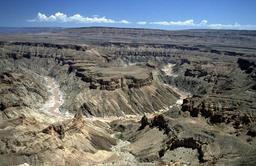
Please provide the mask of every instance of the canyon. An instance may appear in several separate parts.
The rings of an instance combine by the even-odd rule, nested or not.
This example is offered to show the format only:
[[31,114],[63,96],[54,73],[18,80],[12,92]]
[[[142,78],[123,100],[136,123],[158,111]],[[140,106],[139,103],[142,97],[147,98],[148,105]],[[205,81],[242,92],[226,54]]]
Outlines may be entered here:
[[0,165],[163,165],[256,165],[256,159],[256,62],[256,31],[208,30],[194,30],[172,31],[145,29],[101,27],[91,27],[89,28],[46,28],[39,32],[33,31],[0,33]]

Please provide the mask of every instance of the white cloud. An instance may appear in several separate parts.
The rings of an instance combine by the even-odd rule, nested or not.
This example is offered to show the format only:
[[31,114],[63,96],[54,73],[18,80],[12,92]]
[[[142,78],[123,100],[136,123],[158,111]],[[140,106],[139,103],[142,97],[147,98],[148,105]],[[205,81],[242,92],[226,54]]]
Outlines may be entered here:
[[52,15],[48,16],[45,14],[39,12],[37,15],[36,19],[28,20],[30,22],[55,22],[64,23],[68,22],[75,23],[116,23],[125,24],[129,24],[130,22],[126,20],[121,20],[119,21],[104,17],[100,17],[96,15],[95,15],[91,17],[85,17],[79,14],[76,14],[71,16],[67,16],[66,14],[59,12],[56,13]]
[[[86,17],[79,14],[80,13],[69,16],[63,13],[59,12],[56,13],[52,15],[46,16],[48,15],[39,12],[36,17],[35,19],[27,20],[29,22],[48,22],[69,23],[106,23],[125,24],[129,24],[133,23],[125,19],[121,20],[116,20],[109,18],[103,17],[97,16],[99,15],[94,15],[90,17]],[[177,21],[154,21],[150,22],[144,21],[138,21],[133,24],[141,25],[145,25],[152,24],[150,25],[169,26],[174,26],[178,27],[178,26],[182,27],[195,28],[200,28],[219,29],[235,29],[242,30],[240,29],[250,30],[256,30],[256,25],[249,25],[251,24],[243,25],[238,23],[230,24],[211,23],[210,25],[206,19],[202,20],[198,22],[196,22],[192,19],[187,19],[189,20]]]
[[137,24],[140,25],[146,25],[148,23],[145,21],[138,21]]
[[201,28],[218,29],[227,29],[244,30],[242,29],[249,30],[256,30],[256,25],[242,25],[238,23],[230,24],[222,24],[218,23],[214,24],[209,24],[207,20],[202,20],[198,23],[195,23],[193,19],[188,19],[190,20],[180,21],[166,21],[150,22],[149,24],[159,25],[166,26],[180,26],[192,28]]
[[236,23],[234,24],[209,24],[208,26],[209,28],[218,29],[238,29],[242,26],[240,24]]
[[198,24],[202,26],[203,26],[207,24],[209,22],[207,20],[203,20]]
[[248,25],[242,25],[238,23],[233,23],[235,24],[210,24],[206,27],[213,29],[232,29],[243,30],[241,29],[250,30],[256,30],[256,25],[252,25],[246,24]]
[[117,23],[127,24],[130,24],[130,22],[126,20],[122,20]]
[[191,20],[179,21],[162,21],[154,22],[150,22],[150,24],[160,25],[171,26],[194,26],[195,24],[193,19],[189,19]]

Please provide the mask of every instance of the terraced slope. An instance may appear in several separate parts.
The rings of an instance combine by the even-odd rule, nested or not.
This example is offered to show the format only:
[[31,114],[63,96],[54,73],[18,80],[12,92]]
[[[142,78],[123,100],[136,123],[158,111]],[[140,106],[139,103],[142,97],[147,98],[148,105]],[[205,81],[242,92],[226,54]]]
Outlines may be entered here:
[[[0,146],[0,165],[11,165],[27,163],[31,165],[90,165],[95,164],[110,165],[165,165],[169,164],[204,165],[255,165],[256,143],[256,107],[255,79],[256,65],[256,39],[255,31],[232,31],[204,30],[170,31],[139,29],[105,28],[95,27],[91,28],[63,29],[48,29],[41,33],[34,32],[0,34]],[[64,112],[69,112],[73,117],[65,116]],[[43,79],[49,77],[55,82]]]

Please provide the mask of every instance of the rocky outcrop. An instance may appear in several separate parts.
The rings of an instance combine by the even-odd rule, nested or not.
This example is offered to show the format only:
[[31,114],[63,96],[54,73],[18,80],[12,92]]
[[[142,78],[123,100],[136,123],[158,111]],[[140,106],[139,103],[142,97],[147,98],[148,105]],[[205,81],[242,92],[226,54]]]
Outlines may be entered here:
[[[69,71],[71,72],[75,72],[76,76],[81,78],[81,80],[85,82],[90,84],[90,89],[110,90],[110,91],[122,88],[139,88],[144,86],[151,85],[153,80],[153,76],[151,70],[147,71],[138,66],[130,67],[132,66],[124,67],[120,66],[112,69],[111,67],[107,68],[108,67],[98,67],[98,68],[91,64],[87,65],[85,60],[83,61],[83,65],[75,65],[76,63],[69,60],[68,62],[62,62],[62,64],[70,64]],[[104,71],[106,70],[110,71],[107,73]],[[137,71],[139,73],[134,73]]]
[[88,83],[90,83],[90,87],[91,89],[110,90],[110,91],[122,88],[127,88],[125,87],[132,88],[140,88],[144,86],[151,85],[153,80],[153,78],[152,73],[149,74],[147,78],[144,79],[136,78],[136,74],[135,76],[125,75],[118,78],[109,78],[105,80],[104,78],[93,78],[96,76],[90,76],[90,75],[79,72],[76,73],[76,74],[79,78],[80,76],[82,80]]
[[220,108],[221,103],[215,103],[211,101],[203,100],[205,101],[197,102],[198,98],[186,98],[188,99],[184,99],[182,106],[182,111],[187,112],[189,112],[192,117],[198,117],[200,113],[200,115],[206,118],[209,118],[209,121],[214,124],[218,123],[222,123],[231,124],[236,128],[240,128],[244,125],[247,126],[255,122],[256,118],[256,117],[249,114],[243,112],[239,112],[235,111],[236,108],[231,105],[228,107],[222,107]]
[[[78,116],[73,119],[62,121],[62,124],[50,124],[49,127],[44,128],[46,124],[38,122],[36,119],[24,116],[17,118],[6,120],[0,122],[0,165],[17,165],[25,163],[32,165],[61,165],[69,163],[77,165],[82,165],[86,163],[88,165],[93,165],[106,160],[115,160],[115,154],[110,151],[112,146],[116,144],[116,140],[112,138],[108,128],[101,123],[88,121]],[[101,160],[97,159],[100,154]]]
[[[151,85],[153,81],[153,75],[154,74],[150,73],[147,78],[143,79],[139,79],[135,77],[127,76],[126,75],[126,79],[125,81],[127,84],[128,88],[140,88],[144,86]],[[124,85],[124,84],[125,83],[121,84]]]
[[[204,153],[207,153],[203,151],[203,149],[204,143],[203,143],[199,141],[194,139],[195,138],[189,137],[191,138],[177,139],[178,138],[170,139],[167,143],[167,148],[165,152],[168,150],[172,150],[183,147],[184,148],[186,148],[197,149],[198,153],[198,159],[200,163],[206,162],[204,160]],[[164,156],[164,151],[161,151],[161,156]],[[207,145],[206,142],[205,144]]]
[[208,75],[209,74],[205,71],[201,70],[198,70],[194,69],[196,70],[187,69],[184,74],[184,76],[197,77],[203,77]]
[[141,118],[140,123],[141,124],[138,130],[142,130],[143,129],[148,125],[150,124],[148,121],[148,119],[145,115]]
[[[212,126],[206,123],[199,118],[195,119],[189,118],[180,118],[174,119],[159,115],[149,119],[143,117],[140,124],[136,124],[135,122],[127,121],[123,123],[119,121],[112,122],[113,130],[117,129],[118,124],[123,126],[121,131],[122,139],[130,141],[130,145],[125,148],[137,157],[139,161],[143,162],[148,161],[164,164],[179,162],[184,164],[199,165],[211,165],[232,164],[238,163],[240,164],[245,163],[249,160],[255,163],[255,159],[250,159],[255,152],[255,148],[247,144],[245,140],[242,140],[236,136],[232,136],[228,133],[219,129],[218,126]],[[168,126],[171,131],[167,135],[165,131],[159,129],[160,125],[162,129]],[[231,156],[239,154],[240,157],[235,159]],[[134,130],[143,124],[144,127],[139,130]],[[151,120],[151,124],[144,123]],[[246,151],[250,149],[250,152]],[[225,150],[221,149],[225,148]]]
[[152,121],[149,122],[148,118],[144,115],[140,121],[141,125],[138,130],[142,130],[143,129],[147,126],[151,127],[152,128],[156,127],[157,128],[161,131],[163,130],[165,135],[166,134],[168,135],[171,130],[168,125],[166,120],[165,120],[163,115],[159,115],[154,117],[152,120]]
[[155,116],[151,122],[150,127],[155,127],[159,128],[160,132],[162,130],[165,132],[163,133],[168,135],[171,130],[168,125],[167,121],[165,120],[163,115],[157,115],[159,116]]
[[48,127],[42,130],[42,132],[50,135],[55,135],[55,133],[57,134],[60,139],[64,139],[65,135],[65,133],[64,126],[61,124],[55,124],[48,126]]
[[41,78],[37,78],[36,76],[25,74],[21,72],[13,72],[8,71],[10,72],[4,72],[0,74],[0,112],[1,116],[0,118],[9,118],[17,116],[22,113],[27,114],[21,110],[28,108],[37,108],[47,99],[48,95],[42,82]]
[[250,75],[256,82],[256,61],[254,60],[245,59],[239,58],[237,61],[238,64],[241,70],[245,71],[247,74],[251,74]]

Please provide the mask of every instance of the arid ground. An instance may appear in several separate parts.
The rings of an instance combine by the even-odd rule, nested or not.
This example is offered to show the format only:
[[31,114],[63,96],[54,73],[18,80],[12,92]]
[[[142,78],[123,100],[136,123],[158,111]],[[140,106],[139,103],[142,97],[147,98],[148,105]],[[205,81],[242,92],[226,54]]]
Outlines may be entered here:
[[0,165],[133,165],[256,165],[256,31],[214,30],[189,30],[173,31],[146,29],[112,28],[93,27],[89,28],[44,28],[35,30],[27,29],[17,29],[11,32],[0,31]]

